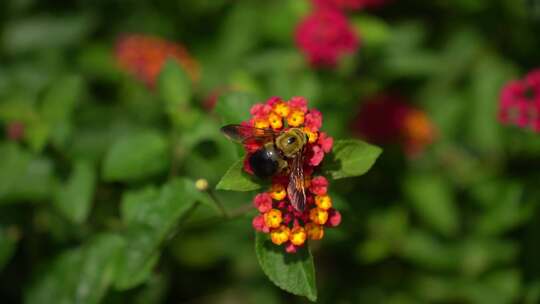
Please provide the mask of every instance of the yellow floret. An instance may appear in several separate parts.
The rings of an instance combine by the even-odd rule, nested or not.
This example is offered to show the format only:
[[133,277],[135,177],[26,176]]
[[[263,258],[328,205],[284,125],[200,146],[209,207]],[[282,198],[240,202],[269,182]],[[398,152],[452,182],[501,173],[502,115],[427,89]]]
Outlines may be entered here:
[[297,127],[304,123],[304,112],[302,111],[296,110],[292,112],[291,112],[287,118],[287,122],[289,126],[293,127]]
[[284,199],[286,197],[287,193],[284,186],[280,184],[273,184],[269,192],[272,199],[279,201]]
[[269,125],[274,129],[279,129],[283,127],[283,121],[281,117],[277,114],[275,113],[271,113],[268,118]]
[[279,115],[280,116],[284,118],[288,116],[290,112],[290,108],[289,107],[286,103],[280,102],[275,105],[274,106],[273,111]]
[[307,232],[308,237],[313,240],[319,240],[323,238],[324,234],[324,228],[320,225],[319,225],[312,223],[308,223],[305,228]]
[[257,128],[265,129],[270,127],[270,125],[267,119],[256,119],[253,125],[256,129]]
[[267,226],[271,228],[278,228],[280,225],[282,221],[282,214],[280,210],[276,209],[271,209],[271,210],[264,214],[264,219],[266,226]]
[[300,226],[295,226],[291,231],[289,237],[289,241],[290,239],[291,243],[297,246],[299,246],[303,245],[307,237],[305,230]]
[[316,224],[320,225],[324,225],[328,219],[328,213],[327,211],[320,208],[314,208],[310,210],[310,214],[309,216],[311,221]]
[[304,132],[308,135],[308,142],[311,143],[315,143],[317,141],[318,137],[318,132],[314,132],[312,131],[308,128],[303,128]]
[[278,228],[271,231],[270,236],[271,236],[271,240],[274,244],[279,245],[283,244],[284,242],[288,241],[290,233],[290,229],[286,226],[283,225]]
[[315,198],[315,202],[318,207],[323,210],[327,210],[331,208],[332,206],[332,200],[329,195],[324,195],[322,196],[316,196]]

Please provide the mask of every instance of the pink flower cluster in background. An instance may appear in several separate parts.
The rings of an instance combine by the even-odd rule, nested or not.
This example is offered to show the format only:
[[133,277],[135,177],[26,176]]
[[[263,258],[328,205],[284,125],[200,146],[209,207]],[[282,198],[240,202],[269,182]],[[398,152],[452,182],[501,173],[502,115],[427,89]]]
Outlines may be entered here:
[[504,86],[501,92],[498,117],[500,122],[507,125],[513,125],[522,128],[532,129],[535,132],[540,132],[540,69],[535,69],[527,74],[523,79],[515,80],[511,81]]
[[298,47],[307,58],[311,65],[315,67],[333,67],[338,63],[339,59],[345,55],[355,53],[358,49],[360,45],[360,40],[348,20],[344,13],[337,9],[327,6],[317,7],[298,24],[296,29],[295,36],[296,43]]
[[331,7],[343,10],[360,10],[366,8],[370,8],[379,7],[387,3],[389,0],[313,0],[314,4],[318,6],[324,6]]

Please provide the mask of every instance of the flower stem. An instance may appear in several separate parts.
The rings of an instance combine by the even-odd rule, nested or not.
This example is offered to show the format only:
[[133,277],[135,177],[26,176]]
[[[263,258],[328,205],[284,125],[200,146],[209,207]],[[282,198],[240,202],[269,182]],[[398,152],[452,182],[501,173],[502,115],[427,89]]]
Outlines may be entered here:
[[208,189],[207,192],[219,210],[223,218],[227,219],[230,217],[225,208],[223,204],[212,189]]
[[190,223],[189,226],[185,227],[185,230],[190,230],[190,231],[218,224],[227,221],[236,219],[242,217],[246,214],[253,210],[253,205],[250,203],[238,207],[230,212],[226,218],[222,216],[215,216],[204,219],[194,222]]

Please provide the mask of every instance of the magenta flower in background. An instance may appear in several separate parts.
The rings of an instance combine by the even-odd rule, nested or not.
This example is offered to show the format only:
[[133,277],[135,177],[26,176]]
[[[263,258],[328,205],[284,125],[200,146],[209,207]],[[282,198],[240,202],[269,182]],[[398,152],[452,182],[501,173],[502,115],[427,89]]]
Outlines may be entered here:
[[523,79],[510,81],[501,90],[498,118],[501,123],[508,125],[514,125],[523,128],[528,128],[536,132],[540,132],[540,69],[536,69],[528,73]]
[[314,5],[321,7],[330,7],[345,10],[360,10],[366,8],[370,8],[379,7],[387,3],[389,0],[313,0]]
[[359,46],[359,40],[344,14],[337,10],[325,7],[317,9],[303,19],[297,26],[295,36],[296,44],[312,65],[316,67],[333,67],[343,55],[355,53]]
[[14,121],[7,124],[5,131],[6,138],[11,139],[9,140],[17,141],[21,140],[24,136],[25,132],[25,127],[24,123],[18,121]]

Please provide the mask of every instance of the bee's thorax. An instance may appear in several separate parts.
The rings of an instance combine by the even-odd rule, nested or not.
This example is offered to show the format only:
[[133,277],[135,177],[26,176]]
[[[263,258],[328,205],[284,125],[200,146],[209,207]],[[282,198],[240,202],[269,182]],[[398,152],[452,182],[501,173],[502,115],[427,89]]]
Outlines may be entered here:
[[295,156],[299,152],[300,152],[306,143],[307,142],[305,132],[298,128],[292,128],[282,133],[276,138],[275,143],[278,149],[283,153],[284,157],[291,158]]

